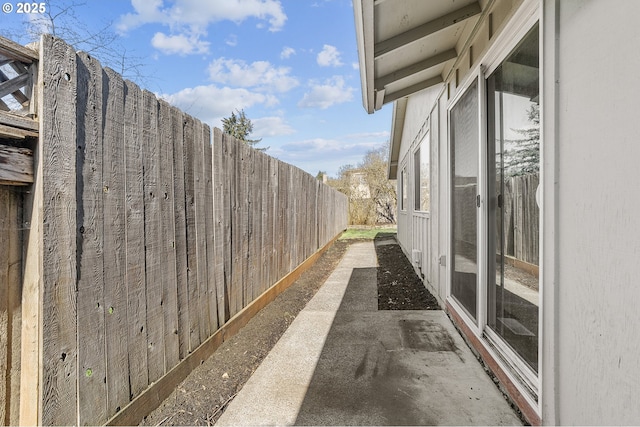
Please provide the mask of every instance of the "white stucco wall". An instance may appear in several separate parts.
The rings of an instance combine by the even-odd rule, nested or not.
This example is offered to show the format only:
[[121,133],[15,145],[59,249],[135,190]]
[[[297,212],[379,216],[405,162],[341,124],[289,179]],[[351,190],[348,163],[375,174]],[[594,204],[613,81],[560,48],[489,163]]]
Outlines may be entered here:
[[[555,265],[557,282],[554,289],[544,282],[552,298],[545,297],[543,311],[548,315],[544,343],[555,362],[549,365],[549,375],[555,376],[555,396],[545,396],[556,402],[544,405],[543,422],[554,424],[637,424],[640,419],[639,393],[640,389],[640,266],[640,90],[640,31],[636,22],[640,12],[640,2],[633,0],[562,0],[544,2],[547,8],[558,7],[557,100],[546,99],[556,111],[556,136],[549,134],[550,146],[557,145],[557,180]],[[551,62],[555,53],[547,49],[544,57]],[[553,85],[553,75],[547,75],[546,85]],[[544,201],[552,203],[553,195],[548,193]],[[545,36],[552,41],[553,34],[547,32]]]

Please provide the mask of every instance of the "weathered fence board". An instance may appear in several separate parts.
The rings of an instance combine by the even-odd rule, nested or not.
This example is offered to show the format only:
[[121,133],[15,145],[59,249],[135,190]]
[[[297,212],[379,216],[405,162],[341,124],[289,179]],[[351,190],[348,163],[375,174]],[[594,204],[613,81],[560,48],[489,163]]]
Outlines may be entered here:
[[291,179],[288,172],[289,172],[285,164],[279,162],[278,179],[278,206],[277,213],[279,221],[277,229],[279,234],[278,239],[278,244],[276,249],[281,256],[280,262],[277,267],[278,275],[282,275],[283,271],[289,267],[290,261],[290,252],[291,248],[289,242],[289,234],[291,233],[291,229],[287,227],[287,209],[289,190],[289,180]]
[[0,144],[0,163],[2,166],[0,169],[0,185],[26,185],[33,182],[33,154],[32,150],[25,148],[9,146]]
[[[101,424],[129,410],[132,400],[145,401],[144,392],[186,362],[191,366],[196,349],[221,333],[225,336],[227,322],[264,294],[273,292],[273,286],[346,228],[347,199],[297,168],[278,161],[219,131],[212,129],[109,70],[103,70],[97,61],[51,37],[43,38],[41,140],[41,175],[36,174],[35,188],[42,186],[43,219],[34,229],[42,229],[42,260],[30,268],[25,277],[41,275],[42,321],[42,343],[40,372],[42,396],[38,421],[44,424]],[[11,320],[6,307],[17,300],[0,289],[0,349],[9,348],[9,324],[21,319]],[[0,276],[15,275],[21,270],[0,256]],[[0,352],[0,368],[7,372],[14,359]],[[5,422],[19,421],[8,410],[13,401],[0,410]],[[7,397],[13,378],[0,385],[0,397]],[[0,192],[0,204],[7,198]]]
[[266,154],[260,153],[260,176],[258,179],[258,183],[260,190],[260,203],[256,208],[260,217],[256,219],[259,223],[261,227],[259,239],[257,246],[259,253],[256,262],[258,264],[260,281],[260,294],[268,289],[270,283],[269,278],[269,268],[268,263],[264,261],[270,259],[272,253],[271,248],[272,243],[267,234],[270,228],[269,215],[270,211],[269,194],[268,188],[269,184],[269,158]]
[[22,192],[8,187],[0,187],[0,253],[0,420],[5,425],[18,425],[19,419],[20,359],[21,331],[21,302],[20,287],[15,285],[21,282],[22,263],[21,243],[22,199]]
[[189,344],[190,340],[189,325],[187,270],[188,266],[187,255],[186,212],[185,202],[186,198],[184,180],[185,175],[184,166],[184,118],[182,112],[174,107],[171,112],[171,123],[173,146],[173,169],[174,203],[174,216],[173,221],[175,230],[176,281],[178,313],[178,327],[177,331],[179,346],[179,358],[184,359],[189,353]]
[[221,326],[229,319],[225,316],[228,311],[228,304],[226,304],[225,291],[225,268],[224,259],[225,255],[224,242],[226,241],[224,221],[225,209],[229,206],[224,204],[224,189],[226,185],[223,173],[223,156],[221,155],[222,143],[222,131],[214,127],[213,138],[213,143],[211,149],[212,153],[213,185],[213,206],[214,222],[213,235],[215,236],[213,240],[213,262],[209,261],[214,270],[217,302],[218,326]]
[[184,164],[185,196],[187,248],[187,285],[189,324],[189,352],[191,352],[200,345],[200,337],[197,270],[196,214],[196,205],[194,163],[194,153],[195,149],[194,134],[194,130],[195,120],[191,117],[185,115],[184,134]]
[[237,302],[239,303],[235,311],[238,312],[251,300],[251,284],[249,280],[248,273],[249,243],[249,226],[250,192],[249,182],[250,164],[251,160],[248,145],[244,144],[239,144],[237,148],[239,153],[237,159],[238,163],[239,183],[236,187],[238,191],[236,225],[233,226],[238,230],[238,243],[237,262],[239,266],[237,279],[234,284],[237,290],[239,296]]
[[159,132],[159,163],[160,167],[158,196],[160,205],[160,250],[162,263],[161,272],[163,279],[163,285],[161,306],[164,317],[164,369],[165,373],[179,362],[179,338],[177,334],[178,328],[178,300],[177,291],[174,210],[173,160],[172,127],[172,117],[171,106],[162,100],[159,104],[158,116]]
[[[224,265],[223,270],[224,304],[225,322],[229,320],[235,313],[235,295],[232,291],[231,274],[232,274],[231,267],[233,263],[232,240],[232,215],[235,208],[233,195],[235,192],[235,180],[229,175],[235,170],[233,162],[234,154],[233,147],[230,136],[223,134],[221,137],[221,142],[218,154],[221,159],[221,169],[219,173],[219,177],[221,182],[222,199],[223,203],[222,209],[223,213],[221,217],[222,221],[222,261]],[[214,146],[214,156],[217,154]]]
[[250,302],[260,295],[260,284],[258,281],[258,268],[257,263],[259,256],[257,245],[259,243],[260,223],[256,220],[258,213],[256,208],[261,204],[259,186],[256,177],[259,173],[258,156],[260,153],[254,150],[249,150],[248,154],[248,158],[245,162],[248,166],[248,195],[247,228],[247,256],[246,260],[247,264],[247,278],[245,281],[248,289],[246,301]]
[[505,182],[504,206],[503,210],[504,220],[504,254],[537,266],[539,262],[539,208],[536,201],[536,192],[539,182],[539,176],[534,174],[510,177]]
[[229,137],[228,142],[230,148],[229,153],[231,157],[230,161],[234,166],[226,171],[233,178],[233,193],[231,194],[232,204],[232,209],[230,218],[231,234],[231,266],[229,282],[230,284],[230,315],[232,316],[239,312],[242,305],[243,296],[242,279],[242,245],[243,225],[240,214],[244,205],[243,194],[245,190],[242,184],[241,176],[242,154],[241,147],[236,144],[235,145]]
[[46,84],[44,88],[56,96],[44,96],[41,131],[43,135],[43,183],[44,187],[43,214],[43,264],[46,268],[43,272],[42,380],[42,407],[41,424],[62,425],[77,424],[78,401],[77,388],[78,379],[77,374],[78,353],[77,340],[77,304],[76,213],[77,209],[76,186],[76,55],[72,48],[61,41],[50,37],[43,37],[43,51],[45,55],[41,65]]
[[268,279],[269,283],[276,283],[278,273],[277,269],[279,264],[281,253],[277,251],[279,234],[277,232],[279,223],[278,210],[278,164],[277,160],[273,158],[269,158],[268,165],[269,180],[268,185],[269,201],[268,205],[269,213],[269,228],[267,232],[267,241],[269,242],[268,255],[268,260],[269,272]]
[[205,209],[206,211],[205,201],[206,193],[204,170],[204,153],[203,126],[201,122],[196,120],[194,124],[194,145],[193,156],[194,178],[195,210],[195,216],[196,266],[198,313],[199,336],[202,341],[211,334],[211,330],[209,317],[208,284],[207,258],[206,243],[207,235]]
[[142,101],[142,90],[128,80],[125,84],[125,118],[124,127],[125,171],[125,241],[127,304],[128,341],[130,398],[138,395],[149,385],[148,376],[146,302],[145,283],[146,285],[144,226],[145,222],[144,205],[142,137],[142,118],[143,114]]
[[203,126],[203,144],[204,150],[203,154],[204,166],[205,194],[204,200],[205,204],[204,208],[206,231],[206,249],[207,253],[205,260],[207,271],[207,278],[208,282],[207,286],[208,294],[207,296],[209,311],[210,332],[208,336],[218,329],[221,324],[218,319],[218,305],[216,276],[215,255],[215,246],[214,205],[213,158],[211,140],[211,129],[207,126]]
[[146,333],[149,382],[157,381],[164,373],[164,319],[162,303],[163,282],[162,269],[161,233],[159,191],[159,159],[158,120],[157,116],[158,106],[155,96],[147,91],[143,91],[143,126],[142,130],[143,164],[144,216],[145,260],[147,319]]
[[103,231],[104,210],[103,201],[103,164],[102,153],[103,149],[102,126],[102,73],[99,64],[85,53],[80,53],[77,58],[77,135],[76,139],[77,151],[76,157],[77,233],[77,292],[78,364],[79,368],[78,381],[79,423],[83,425],[95,425],[107,416],[107,396],[105,348]]
[[122,170],[125,166],[124,125],[124,83],[120,75],[109,69],[105,69],[103,75],[103,117],[104,130],[103,143],[103,195],[104,221],[103,225],[104,281],[105,351],[106,355],[107,403],[108,416],[112,416],[125,406],[130,397],[128,374],[129,370],[127,335],[127,304],[125,242],[125,175]]

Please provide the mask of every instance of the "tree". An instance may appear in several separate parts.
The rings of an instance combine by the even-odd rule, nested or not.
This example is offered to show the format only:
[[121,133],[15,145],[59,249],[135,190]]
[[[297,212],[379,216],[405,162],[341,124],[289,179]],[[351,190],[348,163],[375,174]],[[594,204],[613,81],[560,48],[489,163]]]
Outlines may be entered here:
[[539,105],[534,102],[527,111],[527,115],[531,126],[527,128],[512,130],[520,134],[521,138],[514,140],[506,140],[504,151],[504,168],[506,176],[518,176],[532,174],[538,174],[540,161],[540,126]]
[[397,198],[394,183],[387,178],[387,155],[388,151],[386,147],[368,151],[363,160],[355,167],[351,165],[344,165],[339,170],[337,178],[329,180],[329,185],[346,195],[349,200],[349,223],[366,225],[380,223],[396,223],[395,213],[397,204]]
[[341,167],[338,172],[338,178],[327,181],[329,185],[346,195],[349,201],[348,210],[348,220],[349,224],[364,225],[376,224],[376,219],[374,203],[369,196],[368,189],[364,180],[364,174],[357,168],[349,164]]
[[388,179],[387,174],[388,152],[387,146],[367,152],[359,168],[364,171],[366,183],[368,184],[371,199],[374,201],[378,222],[383,222],[396,223],[396,215],[397,197],[394,183]]
[[255,147],[262,139],[249,139],[249,135],[253,132],[253,124],[250,119],[246,115],[244,110],[237,110],[232,112],[230,117],[222,119],[223,127],[223,131],[239,140],[243,141],[259,151],[265,151],[270,147],[260,148]]
[[143,58],[131,55],[118,41],[119,37],[113,30],[113,22],[106,22],[98,27],[89,27],[78,15],[78,11],[89,6],[85,2],[74,0],[58,0],[54,2],[50,0],[44,0],[44,13],[29,14],[29,19],[25,19],[19,28],[3,26],[0,30],[0,34],[21,43],[25,44],[38,41],[42,34],[50,34],[64,40],[76,49],[83,51],[98,59],[103,65],[111,68],[125,77],[141,84],[148,79],[142,71],[144,65]]

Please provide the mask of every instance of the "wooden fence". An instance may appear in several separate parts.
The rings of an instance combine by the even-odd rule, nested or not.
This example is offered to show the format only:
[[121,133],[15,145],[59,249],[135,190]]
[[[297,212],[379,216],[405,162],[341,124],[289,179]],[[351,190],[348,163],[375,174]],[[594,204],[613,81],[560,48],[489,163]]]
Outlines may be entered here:
[[535,174],[526,175],[507,178],[504,184],[504,254],[536,266],[539,265],[539,208],[536,201],[536,193],[539,183],[539,175]]
[[21,297],[22,263],[22,190],[14,187],[0,186],[0,375],[0,422],[4,425],[17,425],[19,421],[20,360],[21,332]]
[[[25,257],[24,289],[22,314],[22,360],[35,363],[22,372],[20,422],[51,425],[104,424],[171,371],[260,295],[332,240],[347,224],[347,198],[299,169],[268,156],[201,123],[109,70],[85,53],[77,53],[62,41],[45,35],[40,46],[40,141],[34,153],[37,165],[26,216],[32,221]],[[15,280],[22,280],[0,258],[0,275],[7,273]],[[14,245],[13,237],[2,237],[0,244]],[[12,205],[6,208],[0,192],[1,209],[20,209]],[[0,328],[7,324],[0,317]]]
[[[539,258],[539,208],[536,201],[536,192],[539,182],[539,177],[536,173],[521,176],[509,177],[504,180],[503,206],[502,213],[504,245],[503,253],[507,256],[534,266],[538,266]],[[457,209],[453,221],[456,232],[456,251],[467,254],[469,258],[475,260],[476,247],[475,243],[477,236],[477,222],[475,209]],[[458,206],[474,206],[477,193],[477,187],[476,182],[458,178],[453,197]]]

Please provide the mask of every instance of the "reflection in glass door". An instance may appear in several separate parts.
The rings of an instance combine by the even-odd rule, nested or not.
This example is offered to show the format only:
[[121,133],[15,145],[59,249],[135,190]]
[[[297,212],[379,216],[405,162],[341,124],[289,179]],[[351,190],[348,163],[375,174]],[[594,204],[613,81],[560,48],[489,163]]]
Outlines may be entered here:
[[537,25],[487,79],[488,133],[487,143],[489,212],[488,221],[489,240],[488,245],[488,326],[504,340],[534,371],[538,371],[538,339],[539,295],[538,291],[539,209],[536,195],[539,182],[540,151],[539,84],[539,52],[538,29]]
[[477,255],[477,219],[479,133],[477,80],[467,90],[451,111],[451,134],[452,204],[451,211],[452,245],[451,292],[454,298],[465,308],[469,315],[475,319],[477,315],[477,276],[478,272]]

